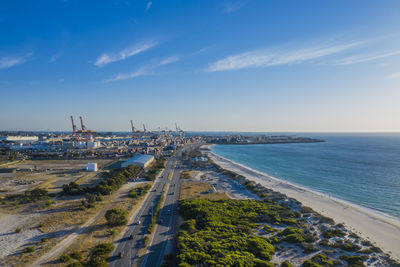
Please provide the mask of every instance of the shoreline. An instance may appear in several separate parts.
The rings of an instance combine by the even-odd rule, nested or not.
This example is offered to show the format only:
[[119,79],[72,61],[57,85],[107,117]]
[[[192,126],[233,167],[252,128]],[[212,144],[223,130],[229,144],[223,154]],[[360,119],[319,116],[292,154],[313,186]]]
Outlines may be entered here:
[[[344,223],[349,230],[374,243],[384,251],[397,260],[400,260],[400,222],[394,218],[374,211],[340,199],[328,196],[322,193],[311,190],[307,188],[290,183],[280,179],[250,168],[246,166],[225,158],[216,154],[210,150],[208,153],[214,162],[222,167],[245,177],[249,180],[253,181],[275,191],[282,193],[299,201],[304,205],[308,206],[323,215],[334,219],[336,223]],[[202,147],[210,147],[213,145],[206,145]]]

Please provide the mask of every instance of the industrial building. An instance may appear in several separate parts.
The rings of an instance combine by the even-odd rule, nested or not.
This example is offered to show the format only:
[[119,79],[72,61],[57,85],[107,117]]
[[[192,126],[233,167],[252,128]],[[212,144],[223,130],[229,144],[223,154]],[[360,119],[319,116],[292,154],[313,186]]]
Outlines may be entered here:
[[37,136],[2,136],[1,138],[0,136],[0,141],[14,142],[17,143],[33,143],[39,141],[39,137]]
[[97,163],[88,163],[87,167],[87,171],[94,172],[96,172],[98,169]]
[[122,167],[124,168],[130,165],[134,165],[139,166],[145,168],[149,166],[154,160],[154,156],[150,155],[140,154],[142,155],[138,155],[122,163],[121,166]]

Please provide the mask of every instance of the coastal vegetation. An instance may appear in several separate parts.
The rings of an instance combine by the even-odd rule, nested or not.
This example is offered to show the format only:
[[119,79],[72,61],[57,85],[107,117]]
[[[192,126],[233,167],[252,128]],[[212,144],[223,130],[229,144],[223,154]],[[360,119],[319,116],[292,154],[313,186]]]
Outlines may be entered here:
[[166,163],[165,159],[160,158],[155,161],[145,173],[144,176],[145,179],[149,181],[154,181],[161,170],[165,167],[165,163]]
[[259,200],[225,199],[207,199],[208,194],[213,194],[207,189],[194,191],[198,183],[201,188],[210,188],[215,181],[204,177],[203,182],[198,182],[192,177],[182,175],[181,178],[186,178],[181,189],[181,199],[179,203],[179,212],[183,219],[177,238],[177,259],[179,267],[190,266],[310,266],[316,267],[323,266],[365,266],[371,264],[386,266],[398,266],[398,263],[377,249],[368,241],[351,232],[342,224],[336,224],[331,218],[323,216],[312,209],[303,205],[297,200],[275,191],[269,189],[234,172],[225,169],[216,164],[209,158],[206,168],[207,177],[213,176],[223,180],[228,177],[236,181],[238,188],[245,189],[256,195]]
[[275,218],[278,214],[279,207],[272,205],[260,202],[248,200],[239,201],[231,200],[221,200],[213,201],[206,199],[194,199],[192,200],[181,200],[180,205],[179,212],[185,221],[180,232],[178,234],[178,256],[179,266],[198,266],[204,263],[208,266],[243,266],[247,265],[262,266],[274,266],[270,263],[271,255],[275,252],[274,248],[269,239],[255,235],[253,231],[258,227],[257,223],[275,221]]

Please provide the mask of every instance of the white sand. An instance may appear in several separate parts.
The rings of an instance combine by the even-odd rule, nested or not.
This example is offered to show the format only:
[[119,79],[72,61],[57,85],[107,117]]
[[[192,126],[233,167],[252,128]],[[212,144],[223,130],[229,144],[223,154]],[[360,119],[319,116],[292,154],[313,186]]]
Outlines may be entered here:
[[209,152],[209,155],[212,160],[223,168],[234,172],[245,177],[249,180],[253,181],[275,191],[282,193],[299,201],[304,205],[312,208],[316,211],[323,215],[334,219],[336,223],[344,223],[348,229],[358,234],[362,237],[369,240],[398,260],[400,260],[400,222],[390,218],[373,213],[341,200],[331,198],[322,194],[294,185],[262,173]]
[[[0,214],[0,266],[2,266],[2,259],[7,256],[11,255],[17,252],[24,245],[31,242],[36,237],[42,235],[42,232],[37,229],[29,228],[33,225],[32,221],[37,220],[38,214],[30,215]],[[15,229],[17,228],[22,228],[22,232],[16,234]]]

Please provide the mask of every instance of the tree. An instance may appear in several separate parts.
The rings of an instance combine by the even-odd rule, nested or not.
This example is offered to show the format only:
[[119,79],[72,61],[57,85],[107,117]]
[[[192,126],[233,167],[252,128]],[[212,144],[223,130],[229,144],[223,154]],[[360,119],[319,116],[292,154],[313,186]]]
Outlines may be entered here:
[[127,213],[126,211],[121,209],[114,208],[109,210],[108,210],[105,215],[105,217],[109,226],[114,226],[125,225],[127,222]]

